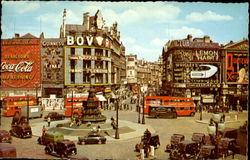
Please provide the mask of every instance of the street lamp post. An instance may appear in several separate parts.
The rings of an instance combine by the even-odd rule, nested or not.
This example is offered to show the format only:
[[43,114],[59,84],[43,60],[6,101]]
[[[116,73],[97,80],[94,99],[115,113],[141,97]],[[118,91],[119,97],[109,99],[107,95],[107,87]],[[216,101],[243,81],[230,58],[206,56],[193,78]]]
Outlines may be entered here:
[[119,139],[119,131],[118,122],[119,118],[118,109],[118,102],[116,98],[116,126],[115,139]]
[[144,118],[145,111],[143,110],[145,110],[144,106],[145,104],[144,100],[145,92],[147,91],[147,87],[146,86],[142,86],[144,87],[141,87],[142,97],[143,102],[142,103],[143,114],[142,119],[142,124],[145,124],[145,116]]
[[144,104],[144,91],[143,94],[142,101],[143,99],[142,106],[143,111],[142,120],[142,124],[145,124],[145,117],[144,116],[145,112],[144,109],[145,111]]
[[71,105],[72,105],[71,108],[71,119],[73,119],[73,106],[74,104],[73,99],[74,101],[73,96],[73,89],[72,89],[71,102],[72,102]]
[[38,90],[39,84],[40,83],[36,82],[34,84],[36,91],[36,103],[38,106]]
[[219,158],[219,151],[218,153],[219,146],[219,142],[221,138],[221,135],[220,134],[224,131],[225,127],[225,123],[224,125],[225,120],[225,116],[224,114],[222,115],[218,113],[214,113],[213,115],[212,113],[212,118],[210,119],[210,123],[208,127],[207,126],[208,133],[215,147],[215,158]]
[[138,123],[140,123],[140,99],[139,101],[140,97],[139,99],[139,93],[137,98],[138,98],[137,106],[138,114]]
[[27,94],[27,124],[29,124],[29,94]]

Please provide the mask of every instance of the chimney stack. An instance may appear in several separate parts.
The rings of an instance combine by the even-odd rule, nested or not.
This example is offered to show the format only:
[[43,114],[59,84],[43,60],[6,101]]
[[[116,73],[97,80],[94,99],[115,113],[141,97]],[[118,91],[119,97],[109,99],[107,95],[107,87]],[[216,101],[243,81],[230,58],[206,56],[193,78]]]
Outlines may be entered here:
[[85,29],[88,30],[89,30],[89,25],[90,27],[89,22],[90,22],[89,19],[90,19],[89,16],[89,12],[87,12],[83,14],[83,24]]
[[210,37],[206,35],[205,37],[204,35],[204,42],[206,43],[210,43]]

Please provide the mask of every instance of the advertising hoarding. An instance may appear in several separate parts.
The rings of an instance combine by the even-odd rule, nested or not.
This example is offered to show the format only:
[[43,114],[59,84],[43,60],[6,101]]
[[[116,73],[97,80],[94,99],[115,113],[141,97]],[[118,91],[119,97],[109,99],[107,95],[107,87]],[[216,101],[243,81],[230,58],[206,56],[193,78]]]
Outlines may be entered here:
[[41,62],[40,51],[40,40],[2,40],[1,45],[1,64],[0,68],[1,74],[1,83],[0,87],[3,89],[33,89],[37,86],[34,85],[38,83],[40,84],[41,75],[40,66]]

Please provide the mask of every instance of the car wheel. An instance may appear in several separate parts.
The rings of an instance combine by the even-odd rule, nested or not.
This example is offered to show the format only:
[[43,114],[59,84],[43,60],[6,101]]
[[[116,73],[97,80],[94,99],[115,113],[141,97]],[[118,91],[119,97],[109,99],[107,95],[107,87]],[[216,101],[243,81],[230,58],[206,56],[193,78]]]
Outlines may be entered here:
[[102,144],[106,144],[106,141],[102,141]]
[[51,152],[51,149],[48,147],[45,148],[45,153],[47,154],[51,154],[52,150]]
[[13,131],[11,129],[9,132],[12,137],[13,135]]

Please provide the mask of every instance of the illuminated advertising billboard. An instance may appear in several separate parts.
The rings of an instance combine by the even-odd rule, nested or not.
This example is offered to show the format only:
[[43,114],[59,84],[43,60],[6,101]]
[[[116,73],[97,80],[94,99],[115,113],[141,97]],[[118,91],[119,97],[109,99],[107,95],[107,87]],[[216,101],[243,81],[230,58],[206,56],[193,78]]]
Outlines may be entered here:
[[227,82],[230,83],[248,83],[248,59],[247,54],[235,54],[231,53],[226,55],[226,69],[227,73],[226,74]]
[[35,88],[35,84],[39,83],[40,85],[41,74],[40,63],[41,65],[40,46],[40,40],[2,40],[1,45],[1,64],[0,68],[1,74],[1,83],[0,88],[5,89],[30,89]]

